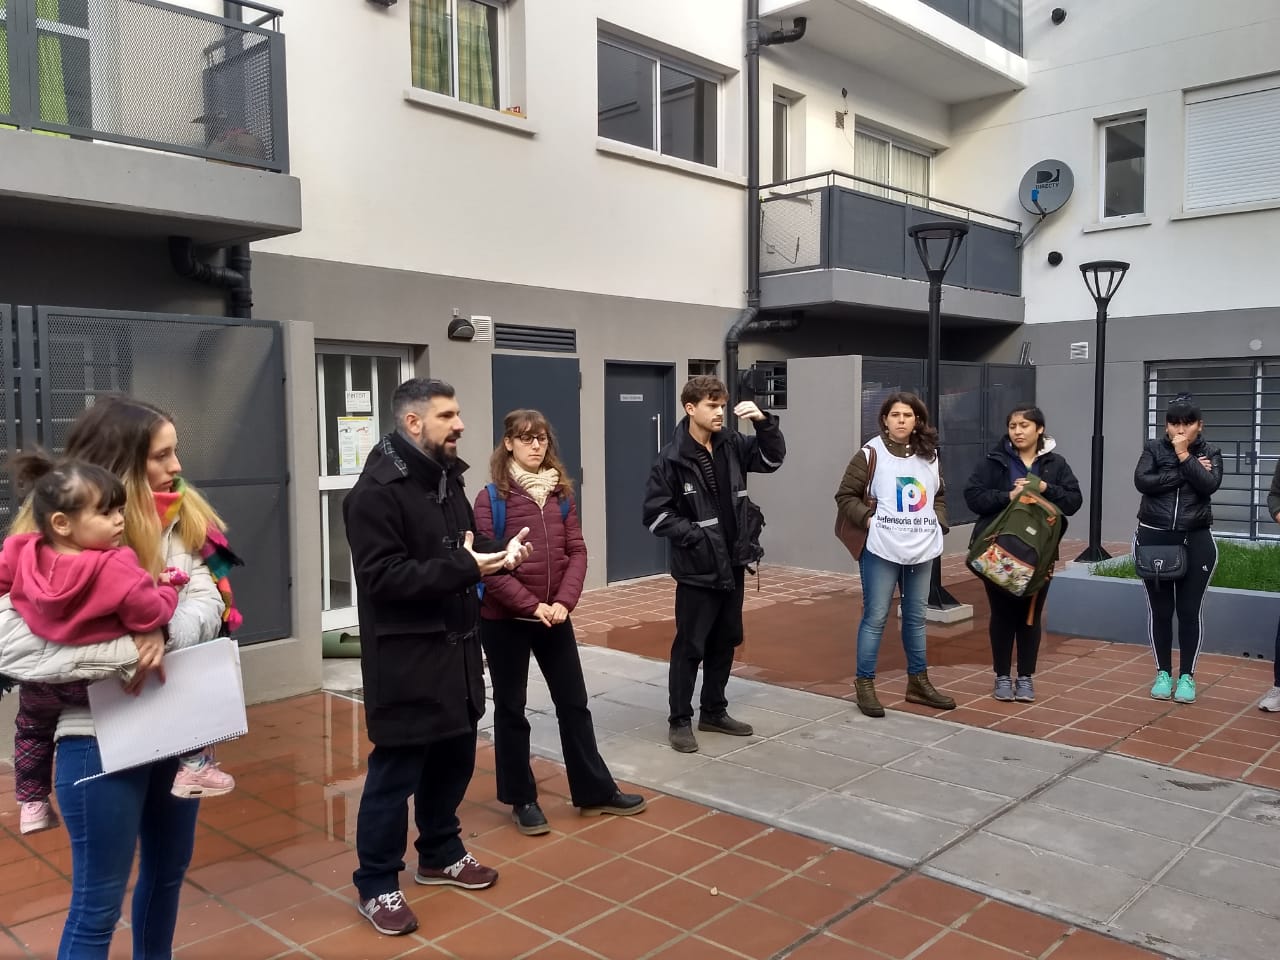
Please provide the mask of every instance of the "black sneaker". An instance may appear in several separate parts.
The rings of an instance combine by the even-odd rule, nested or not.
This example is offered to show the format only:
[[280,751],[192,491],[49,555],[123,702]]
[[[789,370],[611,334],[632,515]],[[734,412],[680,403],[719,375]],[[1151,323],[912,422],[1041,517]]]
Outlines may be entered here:
[[739,721],[729,716],[727,712],[717,714],[710,714],[702,713],[699,719],[698,730],[703,731],[717,732],[733,736],[751,736],[755,732],[750,724]]
[[627,816],[641,813],[646,809],[647,804],[643,796],[636,794],[629,794],[618,791],[608,800],[601,804],[580,807],[580,814],[587,817],[605,814],[620,816]]
[[682,753],[693,753],[699,750],[698,744],[693,734],[690,722],[686,721],[682,723],[672,724],[669,728],[669,741],[673,749]]
[[358,902],[358,910],[372,925],[379,933],[389,936],[398,936],[410,933],[417,929],[419,924],[417,918],[407,904],[401,892],[397,890]]
[[529,836],[542,835],[548,833],[551,829],[545,816],[536,801],[525,804],[520,804],[513,806],[512,818],[520,833]]

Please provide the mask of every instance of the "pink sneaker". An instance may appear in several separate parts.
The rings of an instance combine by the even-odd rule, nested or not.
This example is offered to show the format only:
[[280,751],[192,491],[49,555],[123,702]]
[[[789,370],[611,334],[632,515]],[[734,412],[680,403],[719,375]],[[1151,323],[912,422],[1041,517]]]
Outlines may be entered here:
[[172,795],[183,798],[204,798],[225,795],[235,789],[235,781],[232,776],[220,770],[218,764],[211,759],[208,754],[200,754],[198,765],[189,764],[185,759],[181,762],[171,790]]
[[58,825],[59,821],[57,815],[48,801],[29,801],[21,803],[20,816],[20,831],[23,835],[49,829]]

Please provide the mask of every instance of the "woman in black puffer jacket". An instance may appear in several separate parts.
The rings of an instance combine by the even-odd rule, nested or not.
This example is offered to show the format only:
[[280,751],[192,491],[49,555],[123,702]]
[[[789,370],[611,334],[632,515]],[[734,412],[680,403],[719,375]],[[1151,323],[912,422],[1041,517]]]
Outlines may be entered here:
[[[1045,434],[1045,415],[1035,406],[1020,406],[1011,411],[1007,418],[1007,434],[977,466],[965,489],[966,503],[978,516],[970,543],[979,537],[1025,485],[1028,474],[1033,474],[1045,484],[1043,495],[1062,511],[1064,534],[1067,516],[1075,514],[1083,504],[1079,484],[1066,460],[1056,452],[1054,440]],[[1050,583],[1046,583],[1033,597],[1016,597],[984,579],[990,610],[989,632],[995,676],[994,699],[1005,701],[1033,702],[1035,698],[1033,680],[1041,637],[1041,619]],[[1017,674],[1016,687],[1011,675],[1015,642],[1017,649]]]
[[[1221,484],[1223,467],[1220,450],[1204,441],[1202,415],[1190,394],[1180,393],[1167,409],[1165,437],[1146,441],[1135,471],[1135,486],[1142,495],[1134,546],[1184,544],[1187,552],[1186,574],[1178,581],[1144,581],[1149,605],[1150,640],[1159,669],[1150,694],[1153,699],[1195,702],[1194,670],[1202,639],[1201,605],[1219,556],[1211,532],[1212,517],[1211,498]],[[1176,610],[1178,620],[1180,661],[1176,690],[1171,673],[1172,661],[1173,617]]]

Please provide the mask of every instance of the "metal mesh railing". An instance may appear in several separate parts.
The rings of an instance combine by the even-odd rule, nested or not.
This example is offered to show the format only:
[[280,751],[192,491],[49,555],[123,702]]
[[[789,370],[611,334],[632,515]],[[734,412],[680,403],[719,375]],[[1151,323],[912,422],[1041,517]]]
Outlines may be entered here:
[[283,36],[273,27],[281,12],[249,2],[240,5],[263,13],[256,22],[245,22],[177,7],[159,0],[115,0],[106,4],[83,0],[4,0],[7,7],[4,25],[11,68],[0,85],[0,115],[8,98],[17,127],[188,154],[281,171],[287,169],[287,114],[285,101]]
[[768,273],[807,269],[822,266],[822,234],[824,190],[820,187],[761,198],[761,273]]

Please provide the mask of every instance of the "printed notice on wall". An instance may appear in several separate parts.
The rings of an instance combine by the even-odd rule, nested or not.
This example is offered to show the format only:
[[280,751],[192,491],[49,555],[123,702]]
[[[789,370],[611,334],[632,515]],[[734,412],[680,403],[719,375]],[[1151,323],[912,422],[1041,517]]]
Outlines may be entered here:
[[371,390],[346,390],[345,395],[346,413],[368,413],[372,412]]
[[620,402],[644,402],[644,394],[620,394],[619,397]]
[[337,445],[339,457],[339,475],[355,475],[361,472],[365,461],[377,438],[376,426],[373,417],[338,417],[337,422]]

